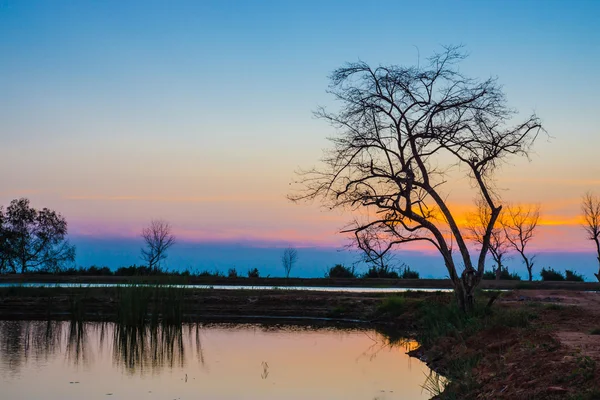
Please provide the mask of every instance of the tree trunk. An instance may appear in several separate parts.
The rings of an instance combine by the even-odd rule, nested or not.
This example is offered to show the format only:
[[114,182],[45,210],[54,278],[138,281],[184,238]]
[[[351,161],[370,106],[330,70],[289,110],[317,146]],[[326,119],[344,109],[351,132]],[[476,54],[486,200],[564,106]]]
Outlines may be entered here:
[[24,258],[23,258],[20,260],[21,264],[21,274],[24,274],[26,271],[27,267],[27,260]]
[[501,278],[502,266],[501,261],[498,261],[497,264],[496,272],[495,276],[495,280],[500,280]]
[[531,282],[533,279],[532,270],[533,266],[529,261],[527,258],[525,258],[527,271],[528,271],[528,280]]
[[600,241],[598,240],[598,236],[595,236],[594,239],[596,245],[597,251],[597,258],[599,265],[599,269],[598,274],[594,274],[600,283]]
[[458,305],[461,311],[466,312],[464,313],[469,313],[473,311],[475,307],[475,303],[474,288],[463,288],[462,285],[459,288],[455,289],[455,293]]
[[471,269],[472,270],[464,270],[459,280],[458,284],[455,284],[455,293],[459,307],[463,312],[469,313],[473,311],[475,307],[475,289],[478,282],[475,276],[476,271]]

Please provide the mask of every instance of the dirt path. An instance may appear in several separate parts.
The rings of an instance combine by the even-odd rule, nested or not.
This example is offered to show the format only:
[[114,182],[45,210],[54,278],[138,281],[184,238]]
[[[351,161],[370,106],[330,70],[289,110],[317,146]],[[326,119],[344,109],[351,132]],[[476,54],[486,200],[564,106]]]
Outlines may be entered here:
[[549,316],[547,323],[552,324],[553,334],[562,344],[583,355],[591,357],[600,363],[600,293],[559,290],[518,290],[507,294],[500,299],[500,303],[511,304],[519,303],[527,305],[538,304],[548,308],[563,308],[562,312]]

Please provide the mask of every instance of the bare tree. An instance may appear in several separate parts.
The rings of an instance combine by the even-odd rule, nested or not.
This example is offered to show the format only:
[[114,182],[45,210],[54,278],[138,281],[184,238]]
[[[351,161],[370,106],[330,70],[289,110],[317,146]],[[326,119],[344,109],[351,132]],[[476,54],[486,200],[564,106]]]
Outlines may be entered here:
[[600,240],[599,242],[600,234],[600,197],[588,191],[583,197],[581,206],[584,219],[583,225],[588,239],[595,242],[597,254],[597,258],[599,265],[599,269],[598,273],[593,273],[600,282]]
[[521,257],[527,269],[529,282],[533,280],[533,276],[532,272],[536,255],[526,255],[526,246],[533,237],[537,226],[540,215],[540,205],[532,205],[526,206],[522,205],[506,206],[504,212],[504,216],[501,221],[506,237],[511,248],[515,250]]
[[[394,254],[387,250],[387,242],[379,233],[376,229],[367,228],[356,239],[352,245],[358,247],[362,252],[362,261],[370,266],[368,271],[376,271],[378,276],[383,276],[387,277],[389,272],[394,272],[391,266],[394,261]],[[356,220],[353,225],[359,225]]]
[[290,273],[293,267],[297,260],[298,256],[297,250],[293,247],[289,247],[285,249],[281,258],[282,264],[283,265],[286,276],[286,278],[289,278]]
[[[493,228],[502,208],[491,189],[495,170],[510,155],[526,156],[542,128],[535,114],[515,125],[510,125],[514,111],[507,106],[504,94],[495,79],[479,80],[469,78],[460,73],[457,63],[466,58],[459,47],[447,47],[440,53],[433,55],[425,66],[405,67],[392,65],[373,68],[363,62],[346,64],[332,73],[329,92],[342,104],[339,112],[330,112],[323,108],[316,110],[316,116],[332,124],[339,133],[331,139],[334,146],[324,153],[324,167],[300,172],[301,189],[288,197],[293,201],[321,199],[331,208],[343,207],[363,210],[361,214],[370,214],[372,218],[349,227],[343,232],[351,232],[358,244],[365,231],[375,232],[379,238],[387,242],[385,252],[398,245],[419,241],[427,242],[436,248],[442,255],[460,307],[467,311],[474,307],[474,292],[482,277]],[[474,264],[465,239],[443,191],[450,173],[465,173],[484,200],[490,217]],[[457,248],[459,258],[455,260],[453,251]]]
[[[469,234],[468,238],[479,246],[483,245],[485,238],[486,231],[491,215],[484,199],[478,199],[476,202],[476,211],[467,217],[467,230]],[[509,243],[500,222],[504,216],[502,212],[498,218],[498,223],[492,229],[490,233],[489,244],[489,252],[497,267],[494,269],[496,281],[500,279],[503,267],[503,261],[509,250]]]
[[152,220],[149,226],[142,230],[142,236],[145,246],[142,250],[142,259],[147,263],[149,268],[154,272],[158,272],[162,261],[167,258],[167,251],[175,242],[175,237],[172,233],[171,225],[167,222],[162,220]]

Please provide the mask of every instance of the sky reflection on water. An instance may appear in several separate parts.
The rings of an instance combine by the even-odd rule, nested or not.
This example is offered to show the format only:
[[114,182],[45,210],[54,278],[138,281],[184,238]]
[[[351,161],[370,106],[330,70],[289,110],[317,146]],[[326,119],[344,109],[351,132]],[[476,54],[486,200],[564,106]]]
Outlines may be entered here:
[[186,324],[181,327],[127,327],[105,323],[0,321],[0,381],[3,399],[198,399],[380,399],[426,399],[432,396],[421,388],[431,371],[421,362],[404,354],[417,344],[409,341],[391,345],[384,336],[372,330],[321,328],[279,327],[259,325],[209,324]]

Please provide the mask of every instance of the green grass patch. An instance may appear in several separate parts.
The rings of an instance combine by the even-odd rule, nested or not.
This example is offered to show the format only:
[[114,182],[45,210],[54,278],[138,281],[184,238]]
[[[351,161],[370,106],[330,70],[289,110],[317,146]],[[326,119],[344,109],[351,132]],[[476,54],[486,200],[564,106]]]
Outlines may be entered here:
[[407,311],[407,301],[405,297],[396,295],[395,296],[385,297],[379,305],[377,310],[379,314],[393,317],[397,317],[403,314]]

